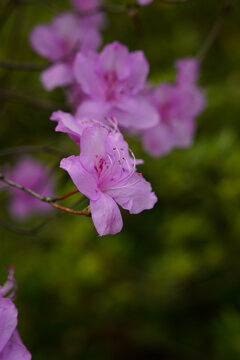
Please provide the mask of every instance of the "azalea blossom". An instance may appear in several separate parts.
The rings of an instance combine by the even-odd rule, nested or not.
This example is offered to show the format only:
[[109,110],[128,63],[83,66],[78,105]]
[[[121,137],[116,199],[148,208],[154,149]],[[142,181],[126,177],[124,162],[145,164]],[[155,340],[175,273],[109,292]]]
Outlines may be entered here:
[[141,6],[144,6],[149,4],[154,0],[138,0],[138,4]]
[[[32,190],[42,195],[47,196],[53,196],[55,192],[55,188],[53,180],[49,178],[49,172],[43,164],[28,156],[26,156],[19,159],[7,176],[11,180]],[[9,203],[9,211],[12,216],[19,219],[25,218],[35,213],[47,213],[52,211],[52,209],[48,204],[43,202],[21,190],[14,188],[9,188],[10,193],[11,195]]]
[[143,142],[146,150],[153,156],[160,156],[167,153],[175,147],[189,147],[192,143],[195,130],[195,119],[205,107],[205,97],[203,92],[196,84],[199,72],[199,65],[196,59],[191,58],[183,60],[178,60],[176,63],[177,74],[175,84],[163,83],[159,85],[149,92],[148,97],[150,101],[155,107],[159,114],[159,124],[147,130],[143,134]]
[[82,132],[80,146],[81,151],[79,156],[71,156],[61,161],[60,167],[68,172],[74,183],[80,192],[90,199],[90,207],[93,221],[99,235],[115,234],[121,231],[123,225],[120,211],[117,205],[118,204],[123,208],[129,210],[130,214],[135,214],[139,213],[145,209],[151,209],[157,201],[156,195],[152,192],[151,185],[136,170],[136,161],[133,154],[130,157],[128,146],[119,131],[113,131],[105,126],[94,124],[85,128]]
[[130,130],[141,130],[150,128],[157,125],[159,116],[156,110],[141,93],[146,84],[146,79],[149,69],[148,63],[142,51],[129,52],[127,47],[117,42],[105,46],[100,54],[90,52],[86,53],[79,53],[76,57],[74,68],[76,79],[86,97],[79,106],[77,112],[77,117],[90,117],[103,122],[106,116],[113,116],[117,118],[121,129]]
[[78,15],[69,12],[58,15],[50,24],[37,25],[31,33],[30,38],[31,45],[35,50],[40,55],[54,63],[41,73],[41,79],[44,86],[47,90],[51,90],[58,86],[64,86],[71,85],[74,81],[72,65],[74,61],[76,52],[80,50],[82,51],[89,50],[95,50],[101,45],[101,36],[97,28],[92,23],[88,23],[85,18],[84,22]]
[[73,4],[76,9],[83,12],[86,11],[86,12],[89,11],[97,9],[100,5],[101,1],[99,0],[71,0]]
[[76,11],[80,13],[82,20],[83,21],[87,23],[88,25],[90,24],[95,26],[100,29],[106,26],[106,18],[105,14],[101,11],[100,12],[100,7],[102,3],[102,0],[71,0],[71,2]]
[[31,360],[31,355],[23,344],[19,335],[16,329],[18,321],[18,312],[12,300],[15,291],[15,280],[13,274],[13,268],[10,268],[7,282],[0,288],[0,360]]

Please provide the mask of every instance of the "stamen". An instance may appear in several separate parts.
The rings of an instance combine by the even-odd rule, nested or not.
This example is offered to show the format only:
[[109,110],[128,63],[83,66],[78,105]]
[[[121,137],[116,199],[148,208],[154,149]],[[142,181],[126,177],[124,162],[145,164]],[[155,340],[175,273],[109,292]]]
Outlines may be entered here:
[[[134,183],[123,185],[123,186],[108,188],[109,189],[105,189],[105,191],[117,190],[127,188],[135,185],[141,181],[142,177],[142,173],[138,173],[138,178],[139,176],[138,181],[137,179]],[[104,191],[104,190],[103,188],[102,191]]]

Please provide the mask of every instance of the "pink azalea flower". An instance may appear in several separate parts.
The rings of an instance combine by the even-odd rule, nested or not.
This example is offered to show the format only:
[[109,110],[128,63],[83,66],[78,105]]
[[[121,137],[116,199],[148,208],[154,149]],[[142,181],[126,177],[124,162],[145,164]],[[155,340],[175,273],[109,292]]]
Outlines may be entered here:
[[138,0],[138,4],[141,6],[144,6],[149,4],[154,0]]
[[71,2],[74,8],[81,14],[82,20],[86,22],[87,24],[91,24],[98,27],[98,28],[102,28],[105,26],[106,22],[105,15],[104,13],[99,11],[100,5],[102,4],[102,0],[71,0]]
[[96,50],[99,46],[101,42],[101,37],[99,32],[95,26],[89,25],[86,21],[82,21],[80,17],[72,13],[63,13],[55,18],[50,25],[39,25],[34,28],[30,36],[30,42],[35,51],[52,62],[54,63],[44,71],[41,76],[42,83],[47,90],[51,90],[58,86],[66,86],[72,84],[74,80],[72,65],[74,61],[76,52],[80,50]]
[[131,214],[135,214],[139,213],[145,209],[151,209],[157,201],[155,194],[151,190],[151,185],[143,178],[141,174],[137,173],[135,159],[130,156],[127,143],[124,141],[122,135],[117,131],[110,131],[105,127],[94,123],[93,125],[84,129],[82,133],[80,147],[81,149],[80,156],[71,156],[61,161],[60,167],[68,172],[74,183],[80,192],[90,199],[90,207],[94,224],[100,236],[117,233],[121,231],[123,223],[120,211],[117,204],[128,210]]
[[[17,163],[8,176],[11,180],[35,191],[41,195],[48,196],[53,196],[55,192],[54,187],[53,181],[50,181],[49,177],[49,173],[44,165],[29,157],[22,157]],[[12,216],[16,218],[21,219],[29,216],[34,213],[46,213],[52,211],[52,208],[47,204],[24,192],[24,191],[13,188],[9,188],[10,193],[11,191],[11,196],[9,204],[9,210]]]
[[142,130],[152,127],[158,123],[158,114],[156,110],[141,93],[145,86],[146,82],[146,78],[149,70],[149,66],[145,57],[142,51],[137,51],[130,53],[126,47],[117,42],[115,42],[106,46],[100,54],[90,53],[79,53],[76,58],[74,69],[76,79],[85,95],[89,97],[78,106],[77,116],[82,117],[88,116],[103,122],[106,116],[114,116],[118,119],[120,128],[131,130]]
[[5,297],[12,289],[15,283],[13,276],[13,269],[11,268],[9,272],[9,277],[7,281],[3,287],[0,287],[0,360],[31,360],[31,355],[23,344],[18,333],[16,329],[17,325],[17,320],[18,312],[15,306],[10,297]]
[[146,149],[152,156],[160,156],[167,153],[175,147],[189,147],[192,143],[195,130],[195,119],[204,108],[205,106],[205,97],[201,89],[197,87],[196,82],[198,77],[199,69],[198,62],[194,59],[188,58],[190,59],[180,60],[176,62],[177,75],[175,84],[162,83],[151,91],[149,94],[149,99],[158,111],[159,115],[159,121],[158,125],[144,132],[143,137],[143,142]]
[[97,9],[102,1],[98,0],[71,0],[73,4],[74,7],[78,10],[84,12],[91,11]]

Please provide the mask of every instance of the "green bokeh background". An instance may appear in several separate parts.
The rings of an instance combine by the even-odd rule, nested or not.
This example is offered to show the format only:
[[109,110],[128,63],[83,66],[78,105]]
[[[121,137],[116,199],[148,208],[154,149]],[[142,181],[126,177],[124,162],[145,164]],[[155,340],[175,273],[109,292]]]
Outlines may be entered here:
[[[218,37],[203,63],[200,82],[207,95],[208,108],[198,119],[194,146],[185,150],[175,150],[163,158],[153,159],[143,152],[137,140],[128,139],[135,154],[146,161],[141,171],[152,184],[159,200],[153,210],[135,216],[123,211],[124,227],[119,235],[99,237],[89,218],[62,215],[35,235],[25,236],[0,228],[0,279],[3,284],[8,264],[15,264],[18,286],[17,304],[19,311],[19,329],[24,342],[32,353],[34,360],[75,359],[92,360],[124,359],[169,360],[240,360],[240,352],[240,117],[240,4],[237,0]],[[174,80],[174,59],[195,55],[203,44],[220,11],[223,0],[193,0],[181,5],[167,5],[157,1],[139,11],[137,20],[125,14],[108,14],[108,25],[103,34],[105,43],[118,40],[128,45],[131,50],[143,48],[151,66],[150,78],[154,82]],[[13,146],[49,144],[68,154],[77,154],[78,148],[66,135],[54,132],[55,124],[49,121],[51,110],[31,105],[25,95],[59,104],[64,108],[65,100],[62,90],[46,93],[41,86],[38,73],[0,70],[0,143],[2,149]],[[36,23],[49,21],[58,12],[69,7],[68,1],[22,0],[0,0],[0,59],[36,63],[45,62],[33,52],[28,43],[29,32]],[[51,154],[34,154],[36,158],[55,168],[59,195],[73,188],[68,176],[55,166],[61,158]],[[11,221],[6,211],[7,193],[3,191],[0,195],[0,216]],[[31,227],[45,219],[37,216],[18,226]],[[14,162],[14,157],[0,158],[1,165]],[[24,96],[25,104],[19,98],[19,93]]]

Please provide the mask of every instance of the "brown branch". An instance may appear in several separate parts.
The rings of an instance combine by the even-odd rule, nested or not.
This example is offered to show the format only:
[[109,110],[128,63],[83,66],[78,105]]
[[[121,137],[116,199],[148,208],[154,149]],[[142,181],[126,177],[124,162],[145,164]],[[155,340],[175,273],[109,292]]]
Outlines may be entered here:
[[39,194],[34,191],[19,184],[18,184],[11,180],[6,178],[3,174],[0,173],[0,181],[1,181],[10,186],[25,192],[41,201],[48,203],[53,207],[65,212],[77,215],[80,215],[91,216],[90,210],[90,206],[85,209],[81,211],[77,211],[69,208],[58,205],[56,202],[67,198],[78,192],[78,190],[75,190],[57,198],[46,197]]
[[79,211],[75,210],[65,207],[59,205],[55,203],[51,203],[51,206],[58,209],[59,210],[72,214],[77,215],[83,215],[89,217],[91,216],[90,207],[91,206],[87,206],[84,210]]
[[72,191],[67,193],[67,194],[64,195],[56,198],[53,198],[52,201],[53,202],[61,201],[77,193],[79,193],[78,189],[76,189]]
[[41,71],[45,69],[50,65],[48,64],[40,64],[22,63],[16,63],[16,62],[0,60],[0,68],[6,69],[9,70],[32,71]]
[[18,189],[25,192],[41,201],[48,203],[53,203],[67,198],[78,192],[78,190],[75,190],[66,194],[62,196],[57,198],[47,197],[41,195],[30,189],[15,182],[11,180],[6,178],[1,172],[0,174],[0,180],[11,187]]
[[228,15],[232,9],[233,7],[233,2],[231,1],[226,3],[222,6],[220,14],[217,19],[212,28],[203,45],[199,51],[196,57],[200,63],[205,59],[207,54],[213,45]]

